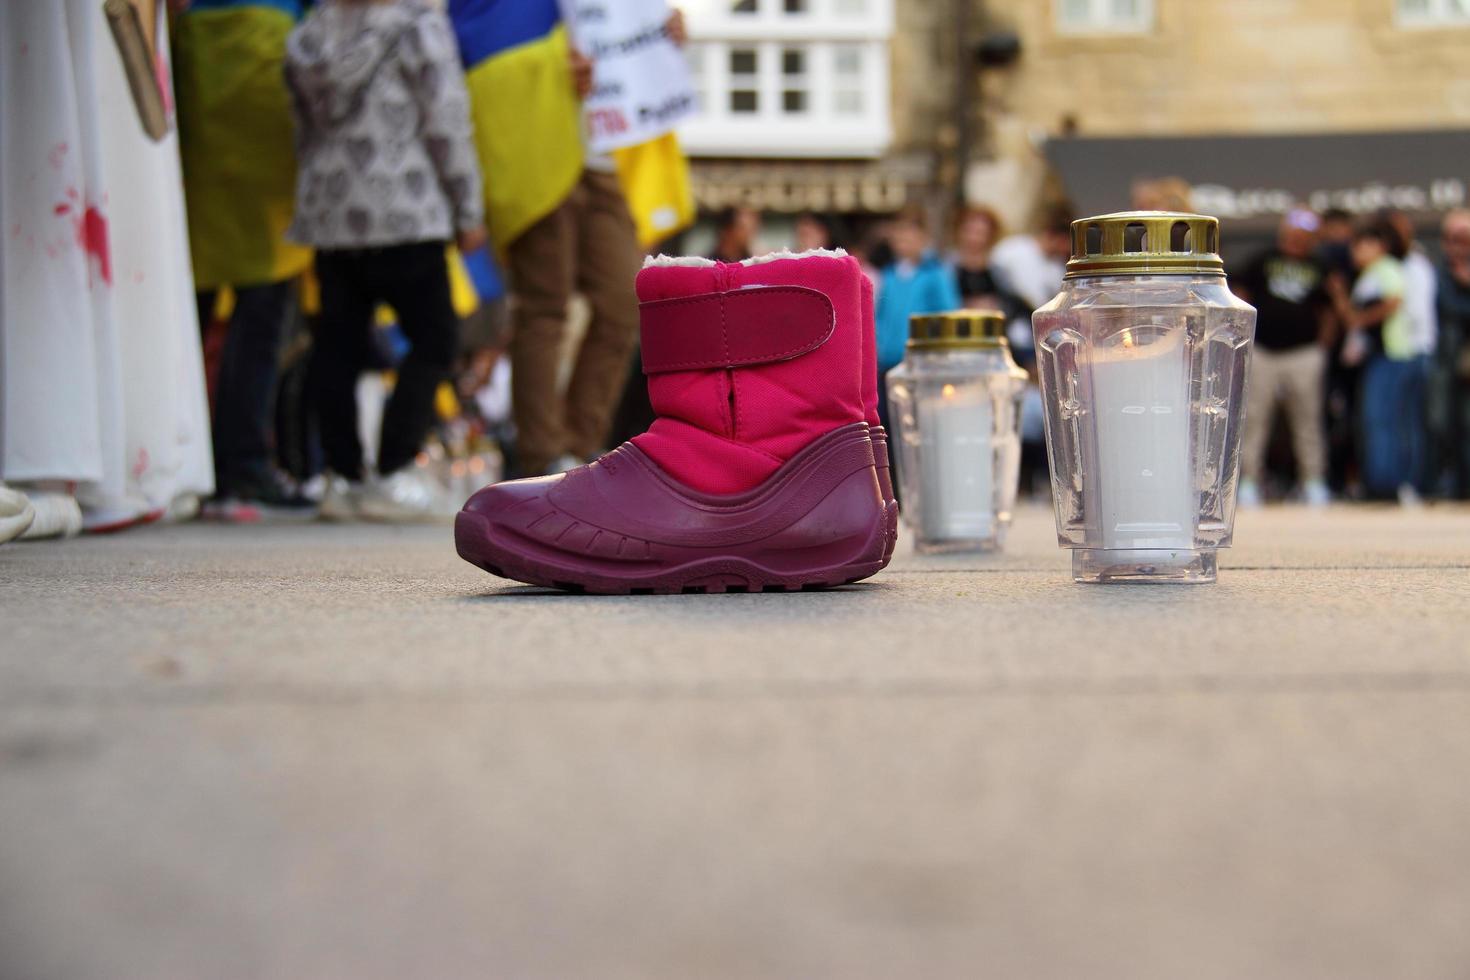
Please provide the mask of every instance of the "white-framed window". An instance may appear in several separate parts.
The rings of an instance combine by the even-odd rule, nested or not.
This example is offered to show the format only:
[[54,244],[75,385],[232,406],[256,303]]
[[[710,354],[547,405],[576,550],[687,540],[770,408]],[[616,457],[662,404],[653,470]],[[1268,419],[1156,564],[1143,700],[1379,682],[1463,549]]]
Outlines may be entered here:
[[781,112],[785,115],[803,115],[812,111],[809,65],[811,52],[805,45],[794,44],[781,47]]
[[1402,27],[1425,27],[1470,26],[1470,0],[1395,0],[1396,23]]
[[701,107],[700,115],[681,126],[681,142],[692,155],[756,157],[874,157],[884,152],[891,137],[888,45],[893,31],[893,0],[687,0],[683,3],[690,36],[687,52]]
[[1070,35],[1127,34],[1147,33],[1153,29],[1155,14],[1153,0],[1055,0],[1055,25],[1058,33]]
[[763,49],[755,45],[738,45],[729,47],[726,52],[728,63],[728,112],[733,115],[758,115],[760,111],[761,84],[760,79],[760,62]]

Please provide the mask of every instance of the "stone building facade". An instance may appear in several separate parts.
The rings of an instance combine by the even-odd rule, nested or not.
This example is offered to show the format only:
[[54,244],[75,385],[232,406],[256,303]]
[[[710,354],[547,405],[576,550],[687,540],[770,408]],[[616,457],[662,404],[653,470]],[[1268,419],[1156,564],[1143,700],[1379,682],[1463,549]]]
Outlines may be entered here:
[[[1069,194],[1068,175],[1057,166],[1057,147],[1069,142],[1173,138],[1199,139],[1181,158],[1209,159],[1215,138],[1243,135],[1389,134],[1470,129],[1470,4],[1462,0],[684,0],[701,84],[724,78],[702,97],[722,101],[716,114],[687,133],[698,203],[707,211],[742,202],[760,208],[777,229],[797,211],[812,209],[847,216],[859,227],[908,203],[928,205],[937,222],[961,199],[990,204],[1010,229],[1033,226],[1046,204]],[[864,47],[865,110],[842,119],[820,109],[844,82],[833,73],[837,48]],[[1366,208],[1392,199],[1393,177],[1377,152],[1357,174],[1342,178],[1367,190],[1327,187]],[[1421,182],[1435,209],[1458,204],[1470,167],[1446,159]],[[728,73],[736,67],[751,71],[766,120],[735,118]],[[1288,188],[1245,188],[1278,209],[1313,186],[1301,174]],[[794,66],[807,95],[784,96],[786,49],[810,48]],[[1115,145],[1113,169],[1134,167],[1133,177],[1164,177],[1141,152],[1135,164]],[[1314,168],[1310,152],[1281,161],[1283,173]],[[782,117],[782,98],[794,98],[802,111]],[[1116,194],[1118,207],[1128,206],[1126,178]],[[1341,144],[1323,144],[1320,153],[1342,153]],[[1002,51],[982,65],[981,50]]]
[[[1014,32],[1021,54],[1010,67],[977,72],[971,110],[975,115],[981,161],[968,172],[967,195],[1004,206],[1017,219],[1049,192],[1042,178],[1047,141],[1104,137],[1209,137],[1241,135],[1391,134],[1408,131],[1470,130],[1470,5],[1454,0],[983,0],[974,0],[978,26],[973,44],[999,32]],[[1380,163],[1366,163],[1360,182],[1370,186]],[[1470,177],[1470,159],[1455,174],[1446,172],[1440,181]],[[1311,160],[1282,160],[1283,167],[1311,167]],[[1201,141],[1197,152],[1207,156],[1212,147]],[[1143,158],[1137,176],[1149,175]]]

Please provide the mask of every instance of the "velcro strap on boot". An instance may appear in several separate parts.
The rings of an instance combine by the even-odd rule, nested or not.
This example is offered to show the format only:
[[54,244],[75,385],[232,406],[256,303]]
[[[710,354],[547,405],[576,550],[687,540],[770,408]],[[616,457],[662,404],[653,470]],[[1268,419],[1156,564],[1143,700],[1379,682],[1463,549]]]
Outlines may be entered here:
[[794,359],[824,345],[835,329],[835,313],[831,300],[819,290],[798,286],[757,286],[640,303],[643,372],[647,374],[740,367]]

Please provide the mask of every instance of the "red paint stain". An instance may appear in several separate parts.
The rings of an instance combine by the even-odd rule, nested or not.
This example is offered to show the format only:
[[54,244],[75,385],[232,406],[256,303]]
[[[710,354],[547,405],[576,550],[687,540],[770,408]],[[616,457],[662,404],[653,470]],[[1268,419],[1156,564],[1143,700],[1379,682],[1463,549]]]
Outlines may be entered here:
[[136,460],[132,469],[132,474],[135,479],[140,479],[147,470],[149,466],[150,459],[146,448],[139,448],[137,455]]
[[107,222],[105,218],[96,206],[88,206],[83,214],[76,218],[74,223],[77,244],[86,255],[97,260],[99,273],[104,284],[110,285],[112,281]]
[[79,200],[80,196],[78,190],[73,186],[67,188],[65,193],[68,198],[73,201]]
[[65,157],[69,149],[67,142],[60,142],[55,145],[48,154],[48,161],[53,169],[60,170]]
[[57,216],[63,216],[70,213],[71,209],[70,205],[64,201],[55,205],[52,212]]

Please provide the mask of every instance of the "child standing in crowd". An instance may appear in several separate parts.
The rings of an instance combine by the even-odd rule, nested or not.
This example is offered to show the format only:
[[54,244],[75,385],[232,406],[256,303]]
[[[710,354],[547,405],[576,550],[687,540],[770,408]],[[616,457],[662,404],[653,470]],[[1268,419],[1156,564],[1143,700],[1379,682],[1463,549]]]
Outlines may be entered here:
[[1364,364],[1361,407],[1364,482],[1370,495],[1384,499],[1397,493],[1406,504],[1412,498],[1416,472],[1422,465],[1424,436],[1421,419],[1415,419],[1401,395],[1414,367],[1415,348],[1411,324],[1404,306],[1406,285],[1402,262],[1392,253],[1399,241],[1395,229],[1380,220],[1358,231],[1352,243],[1352,257],[1359,274],[1348,296],[1342,287],[1331,288],[1338,314],[1348,331],[1341,356],[1349,365]]
[[[886,392],[885,374],[902,360],[909,335],[910,315],[959,309],[961,300],[953,271],[932,252],[924,215],[921,209],[909,208],[901,212],[893,221],[887,238],[894,258],[881,271],[877,284],[875,319],[879,392]],[[885,427],[890,427],[887,396],[879,396],[879,416]]]
[[[953,272],[930,250],[930,240],[922,212],[914,209],[902,211],[894,220],[888,237],[895,259],[882,270],[877,292],[876,320],[879,370],[884,373],[902,359],[908,337],[909,317],[914,314],[940,312],[957,309],[961,306],[961,298]],[[880,399],[880,407],[887,400]]]
[[[411,519],[429,514],[437,504],[432,489],[411,466],[432,424],[435,389],[448,377],[456,346],[457,319],[452,306],[444,246],[452,238],[467,252],[484,244],[481,184],[468,116],[468,104],[454,36],[445,15],[419,0],[328,0],[316,8],[288,40],[286,74],[298,127],[299,177],[293,239],[316,247],[316,271],[321,287],[321,315],[307,381],[318,413],[325,459],[336,476],[322,507],[325,516]],[[384,415],[376,481],[366,484],[355,392],[377,304],[390,303],[410,344]]]

